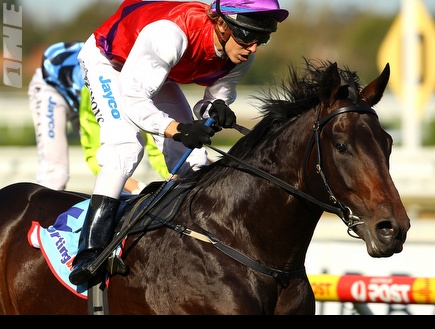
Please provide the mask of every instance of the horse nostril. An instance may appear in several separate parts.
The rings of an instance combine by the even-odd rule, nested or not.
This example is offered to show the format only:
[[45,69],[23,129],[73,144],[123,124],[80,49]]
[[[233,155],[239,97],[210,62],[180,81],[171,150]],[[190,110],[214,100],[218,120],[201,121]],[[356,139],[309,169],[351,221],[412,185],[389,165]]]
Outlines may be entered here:
[[391,221],[387,220],[383,221],[381,221],[381,222],[377,224],[377,229],[381,236],[384,237],[395,237],[395,236],[397,233],[397,231]]

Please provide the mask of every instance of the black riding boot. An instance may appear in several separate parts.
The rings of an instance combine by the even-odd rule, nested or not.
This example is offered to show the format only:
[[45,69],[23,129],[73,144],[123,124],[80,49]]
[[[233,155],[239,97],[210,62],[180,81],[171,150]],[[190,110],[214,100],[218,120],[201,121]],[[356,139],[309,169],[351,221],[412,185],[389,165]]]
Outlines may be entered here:
[[88,268],[96,259],[99,255],[109,243],[112,237],[115,224],[115,219],[119,204],[119,200],[105,196],[99,195],[92,195],[89,208],[84,221],[83,227],[80,234],[78,252],[72,264],[72,270],[69,276],[70,282],[75,285],[80,285],[86,283],[92,276]]

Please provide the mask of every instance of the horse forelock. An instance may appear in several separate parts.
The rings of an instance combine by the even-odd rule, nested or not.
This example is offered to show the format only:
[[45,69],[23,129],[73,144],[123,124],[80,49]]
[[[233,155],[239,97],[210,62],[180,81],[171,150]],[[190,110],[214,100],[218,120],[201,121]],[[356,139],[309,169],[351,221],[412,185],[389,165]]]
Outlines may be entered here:
[[350,99],[356,104],[359,98],[359,95],[362,89],[362,87],[360,83],[360,79],[355,71],[350,70],[346,65],[343,69],[339,69],[339,73],[341,78],[341,85],[343,86],[347,86],[348,91],[348,95],[345,97]]

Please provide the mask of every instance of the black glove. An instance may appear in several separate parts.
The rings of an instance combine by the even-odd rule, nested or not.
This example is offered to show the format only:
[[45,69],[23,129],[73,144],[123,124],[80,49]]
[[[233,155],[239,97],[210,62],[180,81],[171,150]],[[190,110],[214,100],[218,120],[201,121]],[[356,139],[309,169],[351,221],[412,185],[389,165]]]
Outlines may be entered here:
[[178,123],[177,129],[180,133],[174,134],[173,139],[176,141],[182,142],[185,146],[191,149],[196,148],[201,148],[205,144],[211,144],[210,136],[211,138],[215,133],[214,129],[205,125],[205,120],[198,120],[191,123]]
[[217,99],[212,103],[212,107],[209,111],[209,116],[216,120],[217,125],[222,127],[225,128],[232,128],[233,126],[236,122],[236,116],[234,112],[227,106],[223,100],[219,99]]

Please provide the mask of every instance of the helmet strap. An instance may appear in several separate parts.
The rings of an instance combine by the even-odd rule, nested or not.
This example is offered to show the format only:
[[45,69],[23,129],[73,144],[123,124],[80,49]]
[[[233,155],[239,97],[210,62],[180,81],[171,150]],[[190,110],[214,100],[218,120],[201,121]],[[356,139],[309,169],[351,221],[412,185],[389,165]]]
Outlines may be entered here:
[[228,26],[226,28],[224,32],[221,32],[217,23],[213,26],[215,27],[215,31],[217,35],[219,41],[222,46],[223,53],[223,57],[226,59],[228,58],[225,48],[226,44],[230,37],[231,36],[231,32]]

